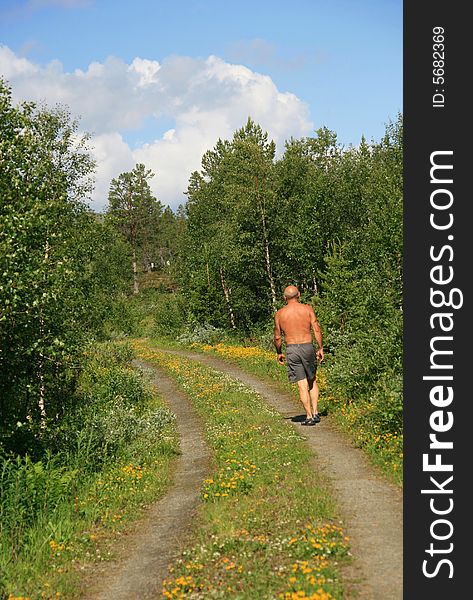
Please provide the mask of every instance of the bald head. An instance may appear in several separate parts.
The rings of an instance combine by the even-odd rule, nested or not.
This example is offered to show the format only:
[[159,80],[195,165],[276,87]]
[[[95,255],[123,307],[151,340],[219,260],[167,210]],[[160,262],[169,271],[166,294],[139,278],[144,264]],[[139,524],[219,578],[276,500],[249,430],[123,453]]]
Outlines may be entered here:
[[284,298],[287,300],[295,298],[299,296],[299,291],[296,286],[290,285],[285,288],[284,293]]

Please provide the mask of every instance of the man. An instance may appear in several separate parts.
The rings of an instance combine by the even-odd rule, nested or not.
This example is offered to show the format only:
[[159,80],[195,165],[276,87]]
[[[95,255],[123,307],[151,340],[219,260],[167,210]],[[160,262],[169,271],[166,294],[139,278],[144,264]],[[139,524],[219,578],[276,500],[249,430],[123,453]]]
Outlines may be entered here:
[[[323,362],[324,356],[322,338],[322,333],[312,306],[299,303],[300,291],[294,286],[290,285],[284,289],[285,306],[276,312],[274,320],[274,342],[276,349],[278,362],[283,365],[285,360],[282,350],[282,335],[284,335],[286,346],[286,360],[289,381],[298,384],[300,399],[306,411],[306,418],[302,425],[314,425],[319,422],[318,405],[319,388],[315,380],[316,372],[316,359]],[[315,353],[312,342],[312,331],[319,347]]]

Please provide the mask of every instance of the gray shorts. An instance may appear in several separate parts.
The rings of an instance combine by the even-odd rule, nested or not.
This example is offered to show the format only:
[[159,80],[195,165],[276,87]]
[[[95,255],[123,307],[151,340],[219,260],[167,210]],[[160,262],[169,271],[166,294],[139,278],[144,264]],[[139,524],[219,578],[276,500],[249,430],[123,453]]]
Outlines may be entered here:
[[294,383],[304,379],[311,381],[315,378],[316,372],[316,363],[314,347],[312,343],[306,343],[302,344],[288,344],[286,347],[286,357],[288,378],[290,382]]

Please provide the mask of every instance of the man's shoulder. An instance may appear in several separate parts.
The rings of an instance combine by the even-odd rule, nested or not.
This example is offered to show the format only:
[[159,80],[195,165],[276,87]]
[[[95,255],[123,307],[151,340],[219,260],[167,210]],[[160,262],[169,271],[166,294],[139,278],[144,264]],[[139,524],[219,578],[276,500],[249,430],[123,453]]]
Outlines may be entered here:
[[300,304],[300,306],[303,306],[305,311],[310,314],[315,314],[315,312],[311,304]]
[[275,314],[275,317],[280,317],[285,311],[286,307],[281,307],[283,308],[278,309]]

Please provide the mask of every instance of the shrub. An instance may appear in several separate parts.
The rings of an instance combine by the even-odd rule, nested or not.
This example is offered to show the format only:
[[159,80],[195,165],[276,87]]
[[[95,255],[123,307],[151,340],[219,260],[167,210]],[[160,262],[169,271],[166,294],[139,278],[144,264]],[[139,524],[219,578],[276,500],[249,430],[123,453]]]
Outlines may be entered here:
[[184,330],[188,314],[186,302],[180,294],[176,293],[169,293],[165,294],[160,294],[157,298],[153,312],[154,322],[152,329],[153,335],[157,337],[174,337]]
[[[19,457],[0,448],[0,574],[3,567],[31,550],[29,535],[40,535],[42,548],[55,528],[73,527],[74,497],[94,481],[94,473],[106,471],[120,460],[137,459],[142,462],[151,452],[156,458],[156,447],[159,453],[171,452],[172,448],[164,437],[168,425],[175,419],[170,409],[153,406],[151,393],[142,374],[127,366],[132,352],[127,345],[103,344],[88,354],[88,362],[79,378],[77,401],[63,419],[47,422],[36,431],[30,423],[19,424],[18,429],[23,435],[33,437],[41,447],[40,460],[27,455]],[[0,596],[2,597],[2,580],[0,575]]]
[[101,345],[89,356],[89,360],[78,380],[77,395],[79,399],[76,410],[72,411],[59,423],[54,424],[43,432],[43,438],[48,447],[61,454],[66,462],[81,465],[89,471],[98,470],[108,457],[126,453],[127,445],[140,436],[153,436],[157,439],[166,425],[173,417],[168,409],[160,409],[150,413],[146,409],[152,397],[152,393],[142,374],[128,365],[134,352],[128,344],[106,343]]
[[86,374],[88,381],[82,381],[79,390],[85,404],[92,404],[98,407],[113,401],[118,397],[122,398],[128,403],[132,405],[143,405],[150,399],[150,392],[144,383],[141,375],[136,371],[129,368],[125,368],[117,366],[113,366],[109,368],[102,367]]
[[250,333],[250,341],[267,350],[274,351],[274,343],[273,339],[274,331],[274,321],[272,320],[267,322],[252,329]]
[[213,344],[225,341],[227,337],[227,333],[222,329],[209,324],[196,324],[194,325],[188,325],[188,326],[185,332],[178,336],[177,341],[184,344],[198,343],[205,344]]
[[377,425],[382,432],[391,433],[396,433],[402,431],[403,421],[403,380],[401,375],[393,373],[385,373],[378,381],[373,391],[370,401],[370,408],[367,414],[368,419]]
[[85,425],[81,433],[94,453],[95,459],[103,460],[110,456],[115,456],[126,453],[128,445],[137,438],[143,436],[148,439],[153,438],[157,440],[163,432],[165,426],[173,421],[174,416],[169,409],[162,408],[140,414],[137,409],[120,396],[116,396],[113,400],[102,406],[100,411],[95,411],[86,418]]
[[58,459],[49,455],[43,461],[33,461],[29,456],[9,458],[4,458],[0,464],[0,537],[6,536],[13,549],[17,547],[24,532],[40,514],[51,516],[55,509],[64,499],[72,496],[74,492],[74,485],[77,475],[77,470],[72,470],[65,466],[60,465]]

